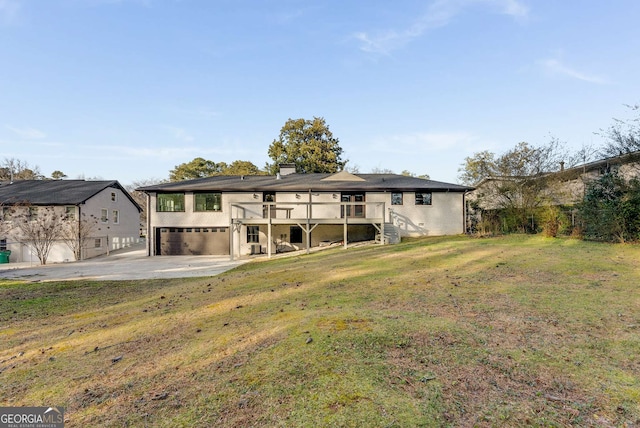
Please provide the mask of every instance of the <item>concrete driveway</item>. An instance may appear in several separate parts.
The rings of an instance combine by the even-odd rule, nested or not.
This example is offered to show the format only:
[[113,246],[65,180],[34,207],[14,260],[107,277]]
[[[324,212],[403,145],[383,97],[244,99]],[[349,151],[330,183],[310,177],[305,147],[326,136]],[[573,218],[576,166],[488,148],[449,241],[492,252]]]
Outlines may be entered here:
[[7,279],[17,279],[29,281],[50,281],[87,279],[94,280],[125,280],[192,277],[201,276],[213,276],[233,268],[250,260],[247,259],[230,261],[229,256],[159,256],[147,257],[144,247],[135,246],[129,249],[120,250],[109,255],[78,262],[56,263],[43,266],[30,263],[18,263],[0,264],[0,278]]

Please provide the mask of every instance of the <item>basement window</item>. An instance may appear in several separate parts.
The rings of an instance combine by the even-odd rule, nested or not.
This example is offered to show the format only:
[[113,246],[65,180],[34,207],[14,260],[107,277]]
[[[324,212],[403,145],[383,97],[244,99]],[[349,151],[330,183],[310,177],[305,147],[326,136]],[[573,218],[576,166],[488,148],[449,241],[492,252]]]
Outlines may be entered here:
[[247,243],[259,243],[259,226],[247,226]]
[[297,226],[291,226],[290,229],[290,243],[300,243],[300,245],[303,241],[303,231],[301,227]]

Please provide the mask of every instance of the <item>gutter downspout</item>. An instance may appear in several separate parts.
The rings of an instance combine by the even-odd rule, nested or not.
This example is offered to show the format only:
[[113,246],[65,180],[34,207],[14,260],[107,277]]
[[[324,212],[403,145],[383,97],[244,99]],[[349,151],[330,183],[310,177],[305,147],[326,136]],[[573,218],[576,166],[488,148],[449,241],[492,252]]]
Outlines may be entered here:
[[467,194],[471,192],[472,191],[466,190],[468,191],[463,192],[462,197],[463,211],[462,209],[463,215],[463,233],[467,235],[470,231],[468,230],[467,219],[468,221],[467,215],[467,211],[466,198]]
[[146,206],[147,204],[146,211],[147,215],[146,216],[147,240],[147,256],[149,257],[156,254],[152,254],[152,240],[155,246],[155,238],[151,232],[151,197],[150,193],[146,192],[145,193],[147,197],[146,200]]
[[306,237],[307,245],[306,254],[310,254],[310,220],[312,216],[312,189],[309,189],[308,196],[309,194],[309,203],[307,211],[306,228]]
[[83,260],[83,256],[82,251],[83,253],[82,244],[82,238],[81,233],[82,235],[81,222],[81,204],[78,204],[78,237],[77,235],[78,241],[78,259],[79,261]]

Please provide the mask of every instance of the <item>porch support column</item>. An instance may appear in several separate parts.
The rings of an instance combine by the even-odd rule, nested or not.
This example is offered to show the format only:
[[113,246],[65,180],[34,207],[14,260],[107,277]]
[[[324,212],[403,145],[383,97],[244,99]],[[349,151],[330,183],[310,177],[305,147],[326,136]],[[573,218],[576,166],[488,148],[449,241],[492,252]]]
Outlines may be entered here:
[[348,213],[347,206],[348,205],[344,205],[345,209],[344,210],[345,215],[344,216],[343,235],[344,250],[345,249],[347,249],[348,233],[347,234],[348,224],[348,218],[347,211]]
[[268,218],[268,241],[267,250],[268,258],[271,258],[272,254],[272,227],[271,210],[271,206],[269,202],[267,206]]
[[384,245],[385,243],[385,234],[384,236],[385,228],[385,205],[386,205],[383,201],[382,205],[381,222],[380,227],[381,225],[381,237],[380,241],[381,245]]
[[234,235],[235,230],[233,220],[233,214],[232,212],[233,206],[230,202],[229,205],[229,234],[230,240],[229,238],[230,252],[230,260],[233,261],[234,259],[234,247],[233,242],[235,238],[235,233]]
[[311,231],[310,226],[310,220],[312,217],[312,196],[311,189],[309,189],[308,200],[309,198],[309,203],[307,208],[306,225],[306,254],[309,254],[311,245],[310,244]]

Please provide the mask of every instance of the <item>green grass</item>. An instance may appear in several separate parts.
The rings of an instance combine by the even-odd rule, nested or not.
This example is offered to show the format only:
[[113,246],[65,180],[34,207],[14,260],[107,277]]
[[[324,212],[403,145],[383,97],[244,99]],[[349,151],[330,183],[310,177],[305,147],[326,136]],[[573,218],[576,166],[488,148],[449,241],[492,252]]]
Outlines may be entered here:
[[483,239],[460,237],[410,239],[398,245],[334,249],[308,255],[249,263],[217,277],[142,281],[29,283],[0,281],[0,406],[60,405],[66,407],[67,426],[291,426],[394,427],[635,426],[640,424],[640,247],[526,236]]

